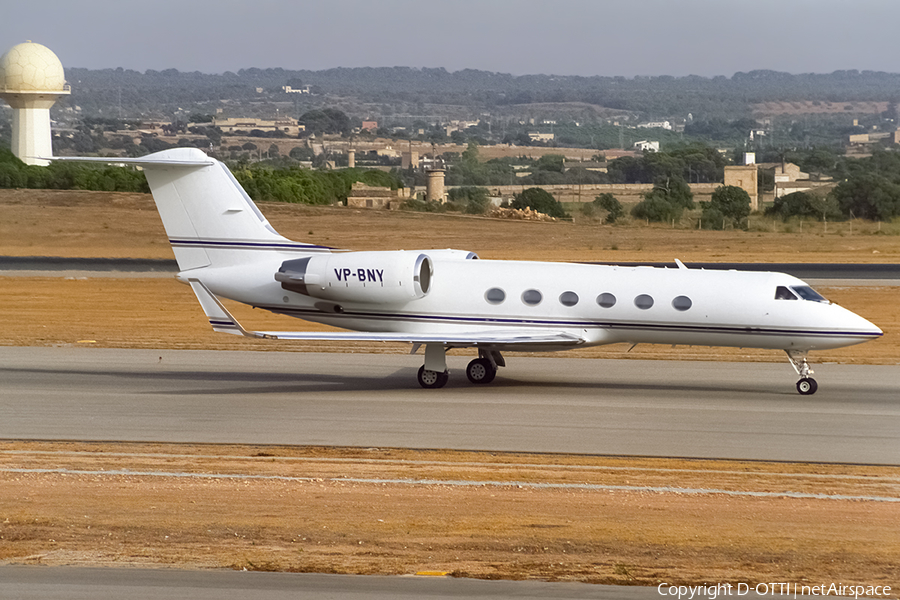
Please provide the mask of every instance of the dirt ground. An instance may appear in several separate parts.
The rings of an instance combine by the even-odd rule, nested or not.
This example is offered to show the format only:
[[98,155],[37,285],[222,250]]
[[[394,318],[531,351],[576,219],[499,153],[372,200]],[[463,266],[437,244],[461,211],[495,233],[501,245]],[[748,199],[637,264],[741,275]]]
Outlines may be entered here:
[[[474,251],[486,259],[577,261],[674,261],[675,257],[687,262],[797,262],[900,263],[900,235],[831,233],[785,233],[672,229],[666,226],[632,227],[603,226],[597,222],[520,222],[450,214],[436,214],[263,203],[259,206],[276,230],[290,239],[355,250],[380,250],[454,248]],[[155,258],[174,258],[150,195],[41,190],[0,190],[0,255]]]
[[900,468],[701,461],[407,450],[123,444],[6,443],[0,444],[0,563],[61,565],[154,566],[368,574],[433,574],[465,577],[561,580],[634,585],[717,582],[838,582],[863,585],[900,585]]
[[[0,441],[0,563],[154,566],[388,574],[440,573],[482,578],[531,578],[626,584],[782,581],[900,585],[900,468],[361,449],[52,443]],[[286,237],[359,250],[446,247],[474,250],[484,258],[575,260],[838,262],[900,262],[900,236],[783,234],[606,227],[595,224],[505,222],[479,218],[263,204],[262,211]],[[407,346],[256,342],[211,332],[190,289],[169,278],[27,277],[0,277],[0,344],[373,352],[408,352]],[[152,200],[145,195],[0,190],[0,255],[39,256],[172,258]],[[886,333],[882,340],[816,355],[818,361],[895,364],[900,354],[896,287],[830,287],[824,295],[879,324]],[[567,356],[785,360],[776,352],[640,346],[627,355],[622,347],[580,350]],[[297,329],[298,322],[233,304],[235,315],[250,328]],[[775,495],[737,495],[728,492],[761,492]]]

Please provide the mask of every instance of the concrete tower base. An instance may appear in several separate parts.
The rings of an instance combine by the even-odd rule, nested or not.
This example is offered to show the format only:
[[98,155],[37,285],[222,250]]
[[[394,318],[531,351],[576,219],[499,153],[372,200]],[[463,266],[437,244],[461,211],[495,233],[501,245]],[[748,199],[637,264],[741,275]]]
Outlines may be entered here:
[[50,162],[37,157],[53,157],[49,107],[54,102],[50,100],[47,107],[32,107],[24,108],[14,107],[12,123],[12,136],[11,149],[14,154],[27,164],[45,166]]

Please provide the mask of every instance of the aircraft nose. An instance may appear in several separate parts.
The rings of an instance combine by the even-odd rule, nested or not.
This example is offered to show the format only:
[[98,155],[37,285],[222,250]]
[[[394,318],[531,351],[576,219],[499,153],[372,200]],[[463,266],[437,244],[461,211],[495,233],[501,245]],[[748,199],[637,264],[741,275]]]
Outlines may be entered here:
[[847,311],[850,322],[846,323],[853,329],[866,336],[872,338],[882,336],[883,332],[878,326],[866,319],[850,311]]

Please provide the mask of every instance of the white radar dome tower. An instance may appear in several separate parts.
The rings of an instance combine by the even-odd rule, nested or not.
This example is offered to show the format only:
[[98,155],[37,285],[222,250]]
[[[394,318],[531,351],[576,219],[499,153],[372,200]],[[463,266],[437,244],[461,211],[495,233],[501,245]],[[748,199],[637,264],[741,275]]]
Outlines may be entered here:
[[47,166],[48,162],[37,157],[52,157],[50,119],[49,110],[60,96],[70,94],[70,87],[66,85],[63,66],[55,54],[43,45],[27,41],[13,47],[0,58],[0,95],[14,110],[12,125],[12,152],[27,164]]

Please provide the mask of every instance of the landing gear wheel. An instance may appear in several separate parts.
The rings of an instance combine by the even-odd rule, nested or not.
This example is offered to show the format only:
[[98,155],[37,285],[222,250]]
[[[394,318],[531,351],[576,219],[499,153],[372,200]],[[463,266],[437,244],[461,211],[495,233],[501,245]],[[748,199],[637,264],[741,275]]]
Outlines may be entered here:
[[814,394],[817,390],[817,383],[815,379],[806,377],[799,380],[796,385],[798,391],[802,395],[809,395]]
[[440,372],[428,370],[427,371],[423,365],[419,370],[417,376],[418,382],[423,388],[430,389],[435,389],[444,387],[447,383],[449,379],[449,371]]
[[487,384],[492,382],[496,375],[497,371],[489,359],[482,358],[471,360],[466,369],[466,374],[470,382],[474,384]]

